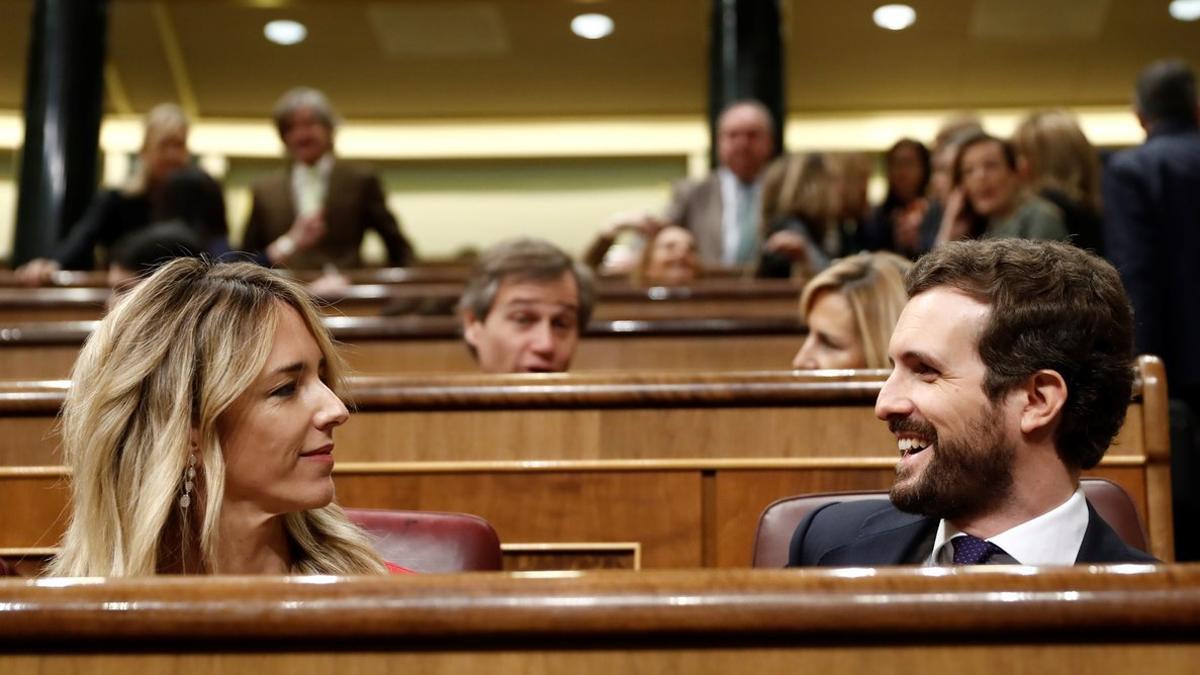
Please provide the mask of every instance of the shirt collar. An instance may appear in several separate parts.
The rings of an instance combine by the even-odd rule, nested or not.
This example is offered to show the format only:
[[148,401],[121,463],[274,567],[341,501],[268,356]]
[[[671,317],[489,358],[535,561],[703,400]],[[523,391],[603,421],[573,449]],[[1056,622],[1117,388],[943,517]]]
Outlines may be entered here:
[[[334,158],[331,152],[327,152],[313,165],[311,170],[315,170],[318,176],[323,180],[327,179],[331,170]],[[293,168],[294,172],[298,172],[308,170],[306,165],[300,162],[293,162]]]
[[[1051,510],[988,539],[1002,549],[1020,564],[1037,566],[1050,565],[1073,565],[1077,558],[1089,520],[1087,503],[1081,488],[1077,488],[1068,500]],[[964,533],[943,518],[940,523],[935,537],[933,551],[927,563],[932,565],[949,564],[953,559],[953,547],[950,541],[956,536]]]

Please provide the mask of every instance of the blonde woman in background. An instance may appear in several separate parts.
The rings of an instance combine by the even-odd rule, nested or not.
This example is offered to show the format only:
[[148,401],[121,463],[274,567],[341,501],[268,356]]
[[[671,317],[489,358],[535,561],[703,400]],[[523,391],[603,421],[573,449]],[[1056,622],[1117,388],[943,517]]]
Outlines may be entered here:
[[169,263],[129,293],[102,321],[79,355],[62,415],[63,449],[72,474],[71,519],[49,571],[51,575],[121,577],[161,574],[386,574],[390,568],[333,501],[333,432],[349,415],[338,394],[344,367],[302,286],[249,263],[217,265],[183,257]]
[[887,349],[892,331],[907,300],[904,279],[912,263],[904,257],[888,252],[858,254],[838,260],[811,280],[804,288],[800,302],[801,317],[809,329],[805,341],[793,360],[792,367],[798,369],[852,369],[889,367]]
[[1098,154],[1079,126],[1074,116],[1064,110],[1045,110],[1032,113],[1019,124],[1012,138],[1021,168],[1031,190],[1059,208],[1073,243],[1082,248],[1103,254],[1100,183],[1100,164]]
[[120,188],[100,192],[66,239],[59,243],[49,257],[31,260],[16,270],[16,277],[22,283],[29,286],[44,285],[51,281],[54,273],[62,269],[91,269],[93,265],[93,249],[98,244],[110,247],[125,236],[141,230],[158,220],[165,203],[164,192],[168,177],[175,171],[188,165],[190,158],[187,146],[188,120],[181,108],[175,104],[165,103],[153,107],[144,118],[144,134],[137,167],[130,179]]
[[826,240],[836,237],[838,219],[841,212],[840,183],[827,156],[821,153],[784,155],[773,162],[765,172],[762,191],[762,254],[756,276],[771,278],[810,277],[829,264]]

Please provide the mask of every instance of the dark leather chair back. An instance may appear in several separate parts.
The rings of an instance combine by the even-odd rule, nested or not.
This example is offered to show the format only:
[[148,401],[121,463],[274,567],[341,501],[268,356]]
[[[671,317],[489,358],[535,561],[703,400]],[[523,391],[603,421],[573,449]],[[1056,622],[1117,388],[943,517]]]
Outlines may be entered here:
[[346,513],[350,520],[366,531],[385,560],[417,572],[426,573],[440,573],[474,571],[497,571],[502,569],[500,542],[496,532],[486,520],[474,515],[455,513],[361,509],[346,508]]
[[[767,507],[760,518],[753,554],[752,566],[758,568],[783,568],[787,563],[791,538],[796,528],[806,515],[814,510],[830,503],[868,499],[887,499],[887,491],[859,491],[795,496],[777,500]],[[1143,551],[1148,551],[1147,535],[1142,520],[1132,499],[1119,485],[1105,479],[1085,478],[1080,481],[1085,495],[1099,514],[1128,545]]]

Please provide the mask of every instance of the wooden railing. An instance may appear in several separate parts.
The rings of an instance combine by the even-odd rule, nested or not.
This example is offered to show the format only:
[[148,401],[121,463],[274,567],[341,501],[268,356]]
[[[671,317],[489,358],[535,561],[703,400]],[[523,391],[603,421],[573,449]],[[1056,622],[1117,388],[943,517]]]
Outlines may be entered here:
[[[573,370],[731,370],[787,368],[803,339],[802,327],[794,316],[772,318],[593,321],[582,338],[572,365]],[[365,374],[393,374],[445,372],[470,373],[478,370],[462,339],[459,321],[451,317],[326,317],[325,322],[344,345],[343,354],[355,371]],[[95,329],[96,321],[78,322],[38,322],[0,326],[0,378],[11,380],[67,378],[85,338]]]
[[[594,317],[601,319],[628,319],[773,317],[792,316],[797,312],[799,289],[789,281],[760,281],[746,282],[734,280],[687,287],[662,287],[640,288],[625,284],[604,284],[598,290]],[[334,296],[326,298],[328,312],[333,315],[372,316],[402,313],[451,314],[463,290],[463,281],[403,284],[357,284]],[[101,287],[16,288],[0,286],[0,324],[40,321],[87,321],[102,318],[111,290]]]
[[1200,661],[1200,567],[1123,565],[1113,567],[748,571],[611,572],[545,576],[482,574],[365,578],[186,577],[115,580],[0,581],[0,671],[10,675],[54,672],[139,673],[255,672],[260,674],[305,672],[538,673],[679,672],[702,673],[754,672],[887,673],[986,672],[1191,673]]

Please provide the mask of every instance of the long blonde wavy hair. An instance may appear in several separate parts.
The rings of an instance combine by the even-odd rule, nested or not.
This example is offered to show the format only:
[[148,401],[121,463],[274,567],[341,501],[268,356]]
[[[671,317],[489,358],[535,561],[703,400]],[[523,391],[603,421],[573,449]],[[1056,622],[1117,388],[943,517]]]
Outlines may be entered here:
[[[75,364],[61,422],[64,457],[72,473],[71,519],[48,573],[60,576],[140,576],[167,573],[220,573],[215,564],[226,472],[216,421],[259,375],[271,350],[281,306],[291,306],[303,318],[325,358],[329,384],[340,396],[346,369],[303,286],[249,263],[218,264],[196,259],[176,259],[140,284],[108,314],[87,342]],[[368,540],[335,503],[320,508],[285,514],[284,526],[293,556],[292,573],[349,574],[386,573],[385,565]],[[190,509],[179,507],[190,452],[200,455]]]
[[806,320],[819,294],[825,291],[839,292],[845,296],[852,310],[862,346],[866,368],[889,368],[887,351],[892,332],[908,299],[905,289],[905,277],[913,262],[893,253],[880,251],[859,253],[836,261],[808,282],[802,292],[800,302],[801,319]]

